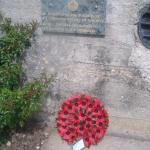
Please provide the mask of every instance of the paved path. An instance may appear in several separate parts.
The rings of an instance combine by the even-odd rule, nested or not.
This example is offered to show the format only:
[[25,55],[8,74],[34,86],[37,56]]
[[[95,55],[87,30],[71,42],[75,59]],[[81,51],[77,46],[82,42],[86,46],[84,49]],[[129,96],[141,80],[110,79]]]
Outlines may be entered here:
[[[123,118],[114,117],[110,117],[110,126],[109,126],[107,134],[99,144],[95,146],[91,146],[90,149],[91,150],[150,150],[150,122],[149,122],[146,120]],[[68,143],[63,140],[62,140],[57,132],[57,129],[52,129],[49,137],[42,147],[41,146],[41,150],[72,150],[72,145],[66,144]]]
[[[105,136],[105,137],[102,142],[95,146],[91,146],[90,149],[91,150],[150,150],[150,142],[148,141],[138,140],[121,137],[113,136]],[[55,130],[49,138],[47,142],[45,143],[41,149],[42,150],[72,150],[72,145],[67,144],[66,142],[61,139]]]

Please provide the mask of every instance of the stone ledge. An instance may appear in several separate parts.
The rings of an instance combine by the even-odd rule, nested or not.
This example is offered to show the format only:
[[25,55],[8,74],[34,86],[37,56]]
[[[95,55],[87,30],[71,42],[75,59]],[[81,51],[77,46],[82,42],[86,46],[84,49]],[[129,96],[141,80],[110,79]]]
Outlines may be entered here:
[[144,120],[128,118],[112,117],[110,117],[110,128],[109,126],[107,135],[112,136],[125,138],[129,139],[133,139],[143,141],[150,141],[150,120]]
[[[131,138],[117,137],[108,135],[106,136],[105,136],[103,140],[96,146],[91,146],[91,150],[123,150],[149,150],[150,146],[150,142],[141,140],[129,139]],[[53,130],[50,137],[49,138],[44,144],[41,148],[41,150],[71,150],[73,146],[68,144],[60,138],[56,130]],[[87,150],[87,148],[85,149]],[[110,131],[109,132],[110,134]]]

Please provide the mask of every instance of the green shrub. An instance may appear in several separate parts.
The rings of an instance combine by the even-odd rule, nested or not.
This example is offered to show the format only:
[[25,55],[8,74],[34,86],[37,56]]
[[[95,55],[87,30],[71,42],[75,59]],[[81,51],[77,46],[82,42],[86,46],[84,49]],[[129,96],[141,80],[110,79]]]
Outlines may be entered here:
[[38,79],[34,79],[34,81],[30,83],[26,83],[24,86],[13,91],[7,88],[2,88],[0,91],[0,129],[7,127],[8,128],[12,128],[23,127],[24,123],[24,122],[27,118],[31,117],[33,112],[37,111],[39,107],[40,107],[42,102],[41,100],[45,98],[47,95],[47,90],[49,83],[53,80],[50,77],[48,81],[47,78],[43,76],[40,76],[42,77]]
[[2,23],[0,27],[2,31],[2,32],[6,35],[1,38],[0,39],[0,65],[4,64],[5,63],[10,63],[16,61],[16,62],[20,61],[22,55],[25,47],[31,46],[30,45],[30,39],[32,35],[35,30],[37,25],[36,22],[33,22],[29,24],[23,25],[13,25],[11,24],[11,20],[7,19],[5,19],[3,23]]
[[[10,19],[3,19],[3,23],[0,26],[1,31],[3,32],[3,36],[0,39],[0,134],[5,136],[5,129],[9,130],[14,129],[18,127],[23,127],[24,123],[28,118],[32,116],[33,112],[37,111],[42,104],[42,100],[46,97],[48,92],[47,90],[50,84],[53,80],[52,76],[48,78],[44,73],[38,78],[29,83],[24,80],[24,72],[22,66],[21,60],[26,47],[30,46],[31,44],[30,40],[37,26],[36,22],[31,22],[33,23],[23,25],[21,24],[17,24],[13,25]],[[1,135],[0,140],[0,145],[3,139],[3,138]]]
[[0,88],[11,88],[9,89],[17,88],[20,84],[21,86],[22,81],[22,78],[24,75],[22,68],[20,64],[4,64],[0,66]]

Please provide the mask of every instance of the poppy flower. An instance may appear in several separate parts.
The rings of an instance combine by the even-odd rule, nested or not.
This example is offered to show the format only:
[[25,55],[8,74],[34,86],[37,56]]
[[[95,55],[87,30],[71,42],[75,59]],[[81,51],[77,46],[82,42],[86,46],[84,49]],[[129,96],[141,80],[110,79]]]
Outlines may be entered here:
[[66,105],[63,107],[63,110],[67,111],[69,114],[73,112],[73,106],[70,104]]
[[63,110],[65,111],[61,111],[60,110],[59,115],[61,118],[66,118],[67,119],[70,115],[68,111],[69,110]]
[[101,115],[102,114],[101,110],[97,107],[94,107],[92,110],[92,115],[97,117]]
[[103,128],[99,127],[96,129],[96,136],[101,138],[102,136],[103,138],[104,132]]
[[103,114],[105,118],[108,118],[108,114],[106,110],[103,110]]
[[85,127],[88,131],[91,127],[92,129],[92,127],[91,123],[86,123]]
[[92,120],[92,118],[88,116],[87,116],[86,120],[87,124],[91,122]]
[[77,114],[80,121],[86,120],[87,116],[87,114],[81,111],[80,110],[78,114]]
[[92,143],[93,145],[96,144],[96,137],[94,132],[92,133],[88,133],[88,137],[91,145]]
[[78,116],[74,115],[69,121],[70,121],[70,123],[74,129],[77,129],[78,128],[80,124],[79,125],[79,120]]
[[105,118],[103,116],[101,119],[101,116],[98,116],[97,122],[98,124],[97,125],[101,122],[103,125],[105,121]]
[[91,144],[90,137],[88,136],[83,139],[84,141],[84,143],[86,147],[90,147]]
[[57,118],[57,123],[63,126],[66,126],[66,121],[69,121],[65,118]]
[[104,107],[104,103],[97,98],[95,97],[93,98],[96,104],[100,105],[101,108]]
[[[65,132],[65,134],[63,136],[64,139],[70,143],[71,141],[72,143],[75,138],[75,136],[72,132],[71,134],[71,131],[69,131]],[[73,138],[72,139],[72,137],[73,137]]]
[[83,125],[80,125],[78,128],[78,133],[79,137],[83,138],[83,137],[85,133],[85,129]]
[[105,119],[104,123],[105,122],[104,126],[106,130],[108,128],[109,120],[110,119]]
[[58,127],[58,131],[60,135],[60,136],[64,136],[64,135],[68,130],[69,129],[65,126],[60,126]]
[[75,95],[73,96],[72,96],[64,101],[65,104],[69,104],[75,102],[73,101],[78,101],[78,100],[80,97],[80,95]]
[[83,95],[85,94],[81,95],[81,98],[87,99],[87,101],[91,101],[92,97],[93,96],[87,95]]
[[73,103],[72,102],[73,112],[76,113],[77,113],[80,108],[79,106],[79,102],[77,101]]
[[79,102],[79,107],[82,109],[86,109],[88,104],[88,101],[85,99],[81,99]]
[[99,142],[105,134],[109,123],[108,114],[104,108],[104,104],[97,98],[86,95],[76,95],[67,99],[62,105],[58,113],[58,118],[56,119],[58,132],[63,139],[70,143],[74,142],[78,139],[83,139],[84,143],[87,147],[89,147],[93,144],[95,144]]
[[79,124],[78,122],[73,122],[72,127],[73,128],[76,130],[78,130],[80,125]]

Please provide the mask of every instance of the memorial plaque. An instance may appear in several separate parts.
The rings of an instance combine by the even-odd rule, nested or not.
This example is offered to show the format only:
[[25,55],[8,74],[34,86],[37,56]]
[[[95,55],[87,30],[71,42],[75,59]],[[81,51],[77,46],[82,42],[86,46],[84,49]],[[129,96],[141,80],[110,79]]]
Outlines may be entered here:
[[42,28],[44,32],[63,33],[67,33],[91,35],[104,35],[105,33],[105,28],[106,8],[106,0],[41,0],[42,4]]

